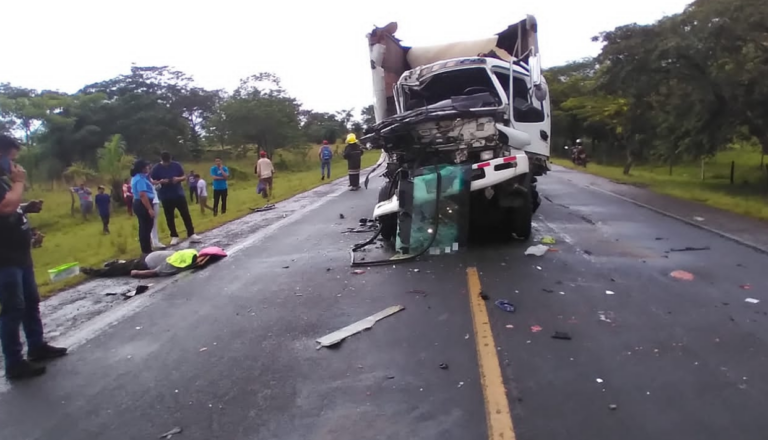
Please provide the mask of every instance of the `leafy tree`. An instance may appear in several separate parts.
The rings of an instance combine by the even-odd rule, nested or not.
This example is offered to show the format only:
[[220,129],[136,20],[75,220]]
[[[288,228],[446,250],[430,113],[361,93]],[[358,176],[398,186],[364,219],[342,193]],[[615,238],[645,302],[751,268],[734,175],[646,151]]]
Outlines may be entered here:
[[110,139],[102,148],[97,151],[98,163],[98,171],[102,178],[106,180],[110,186],[112,195],[119,202],[122,198],[122,184],[132,165],[134,158],[126,154],[124,143],[120,135],[114,135]]

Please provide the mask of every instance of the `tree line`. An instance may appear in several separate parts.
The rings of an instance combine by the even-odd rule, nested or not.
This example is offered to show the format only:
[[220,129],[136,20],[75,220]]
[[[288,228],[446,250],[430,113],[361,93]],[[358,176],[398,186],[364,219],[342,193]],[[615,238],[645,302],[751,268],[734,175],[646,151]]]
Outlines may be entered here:
[[582,137],[595,158],[610,161],[623,160],[625,175],[636,162],[650,161],[671,164],[710,157],[733,142],[750,142],[760,146],[764,155],[768,153],[768,16],[768,3],[764,0],[695,0],[681,13],[666,17],[650,25],[629,24],[600,34],[593,39],[604,44],[598,56],[549,69],[545,72],[552,96],[553,149],[560,149]]
[[223,90],[208,90],[196,84],[191,76],[167,66],[134,66],[126,74],[85,86],[76,93],[70,94],[48,90],[39,91],[0,82],[0,132],[14,135],[21,138],[25,146],[20,161],[34,179],[57,179],[63,175],[87,173],[89,169],[96,169],[105,176],[120,175],[126,159],[135,156],[154,158],[162,151],[168,151],[180,159],[200,158],[207,149],[225,148],[236,156],[244,157],[252,149],[262,149],[272,153],[277,149],[301,146],[326,140],[333,142],[350,132],[362,133],[365,126],[375,122],[372,105],[357,114],[351,109],[331,113],[311,111],[284,90],[278,77],[270,73],[260,73],[241,80],[239,86],[230,93]]

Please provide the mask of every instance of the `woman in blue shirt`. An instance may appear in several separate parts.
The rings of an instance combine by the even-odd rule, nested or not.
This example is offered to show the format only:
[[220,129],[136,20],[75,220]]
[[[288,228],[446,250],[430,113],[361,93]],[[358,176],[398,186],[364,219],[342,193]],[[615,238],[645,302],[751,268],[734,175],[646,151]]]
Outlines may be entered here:
[[138,158],[135,162],[131,171],[131,185],[134,196],[133,209],[138,221],[138,232],[140,245],[142,253],[146,255],[152,252],[152,240],[151,236],[156,213],[153,207],[153,200],[157,197],[154,188],[148,177],[150,166],[149,162]]

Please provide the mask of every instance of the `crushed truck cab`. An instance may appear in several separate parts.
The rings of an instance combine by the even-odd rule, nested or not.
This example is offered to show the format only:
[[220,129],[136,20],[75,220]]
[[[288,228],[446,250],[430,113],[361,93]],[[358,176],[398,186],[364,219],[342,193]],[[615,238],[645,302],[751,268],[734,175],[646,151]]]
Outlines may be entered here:
[[364,141],[383,150],[382,162],[386,162],[387,183],[380,193],[379,202],[374,209],[374,216],[382,225],[384,239],[393,238],[400,219],[408,217],[402,190],[422,168],[445,166],[471,166],[471,228],[499,228],[505,236],[527,238],[531,235],[531,217],[540,204],[536,181],[549,170],[551,125],[548,89],[541,71],[536,19],[529,16],[495,36],[481,40],[418,48],[403,46],[394,35],[397,29],[395,22],[374,30],[368,35],[374,91],[374,106],[377,123],[366,131]]

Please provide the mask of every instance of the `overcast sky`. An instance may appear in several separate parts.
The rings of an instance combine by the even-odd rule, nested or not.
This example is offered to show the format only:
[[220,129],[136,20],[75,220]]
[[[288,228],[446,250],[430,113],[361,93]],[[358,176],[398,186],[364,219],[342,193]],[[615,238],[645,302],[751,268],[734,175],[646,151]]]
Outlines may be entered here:
[[3,1],[3,54],[0,63],[0,81],[37,89],[53,89],[71,93],[87,84],[111,78],[128,71],[132,62],[141,65],[170,65],[193,76],[202,87],[232,90],[238,85],[239,79],[261,71],[272,71],[282,78],[284,87],[307,107],[323,112],[354,107],[358,109],[372,102],[371,80],[366,34],[373,28],[395,20],[400,25],[396,35],[409,45],[425,45],[488,37],[530,14],[537,17],[543,64],[547,67],[598,54],[600,47],[589,39],[601,31],[632,22],[650,23],[666,15],[681,12],[690,0],[645,0],[628,2],[612,0],[490,0],[462,2],[451,8],[446,1],[392,0],[375,2],[355,0],[267,1],[134,0],[125,2],[78,0]]

